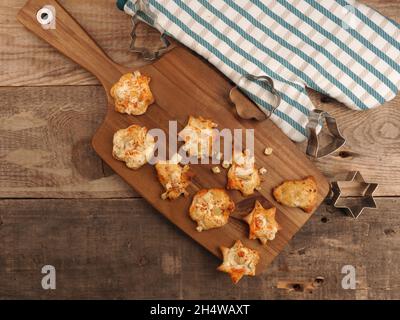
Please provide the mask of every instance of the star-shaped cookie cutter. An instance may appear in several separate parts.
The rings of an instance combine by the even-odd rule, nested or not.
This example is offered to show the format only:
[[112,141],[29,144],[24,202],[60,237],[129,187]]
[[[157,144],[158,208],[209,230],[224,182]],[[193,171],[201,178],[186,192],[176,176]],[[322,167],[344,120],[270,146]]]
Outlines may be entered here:
[[[378,183],[367,183],[359,171],[350,172],[348,179],[343,181],[336,181],[331,183],[331,190],[333,194],[331,200],[334,207],[337,208],[343,209],[351,215],[355,220],[359,217],[365,208],[370,208],[374,209],[378,207],[377,206],[373,194],[378,187]],[[364,187],[361,197],[347,197],[349,198],[342,197],[342,190],[340,184],[347,182],[351,183],[353,182],[357,182]]]
[[[165,53],[171,49],[171,44],[164,29],[159,25],[157,21],[157,17],[151,10],[149,5],[148,0],[139,0],[138,3],[139,8],[136,13],[132,16],[131,20],[132,24],[132,28],[131,37],[132,39],[130,47],[130,51],[140,54],[144,60],[149,61],[153,61],[159,58]],[[152,20],[153,27],[160,32],[160,39],[162,43],[162,47],[155,51],[152,51],[144,47],[140,47],[136,46],[136,42],[137,38],[136,29],[139,23],[143,21],[141,19],[139,16],[139,12],[143,13]]]

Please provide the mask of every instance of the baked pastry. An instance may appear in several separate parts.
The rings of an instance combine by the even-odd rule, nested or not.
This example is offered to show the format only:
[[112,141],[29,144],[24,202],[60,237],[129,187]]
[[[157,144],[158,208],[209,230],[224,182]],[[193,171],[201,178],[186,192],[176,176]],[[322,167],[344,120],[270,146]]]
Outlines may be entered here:
[[258,252],[249,248],[245,247],[240,240],[237,240],[231,248],[227,248],[222,246],[220,248],[222,252],[223,256],[223,263],[216,269],[223,272],[229,273],[234,284],[236,284],[244,275],[255,276],[256,267],[259,261],[260,257]]
[[260,188],[261,181],[259,173],[254,164],[255,162],[254,156],[251,155],[249,150],[245,150],[245,153],[234,153],[232,166],[230,168],[228,172],[228,180],[227,189],[240,190],[244,197],[253,194],[255,189]]
[[189,170],[189,165],[181,166],[178,161],[170,160],[171,161],[159,162],[155,165],[156,171],[160,182],[165,189],[165,193],[160,196],[164,199],[168,199],[172,200],[176,199],[181,195],[188,196],[186,189],[189,185],[192,176]]
[[192,203],[189,210],[190,216],[198,225],[196,230],[200,232],[204,230],[221,227],[228,223],[230,214],[234,211],[235,205],[224,189],[203,189],[197,192],[193,199]]
[[210,157],[212,155],[212,151],[213,144],[217,136],[217,132],[213,129],[217,127],[215,123],[210,120],[201,117],[197,117],[190,116],[188,122],[186,126],[183,130],[178,133],[179,137],[186,143],[181,147],[188,152],[189,157],[197,157],[198,159]]
[[298,207],[308,213],[312,212],[316,205],[317,199],[317,185],[314,177],[310,176],[302,180],[297,180],[287,181],[278,186],[279,187],[274,188],[273,193],[274,196],[277,201],[282,204],[291,207]]
[[118,112],[133,115],[143,115],[147,110],[148,106],[154,103],[154,98],[149,85],[151,79],[148,76],[142,75],[138,70],[133,73],[128,73],[122,76],[118,82],[112,87],[110,93],[115,102],[115,110]]
[[146,127],[142,127],[138,125],[131,125],[129,128],[119,130],[114,134],[113,141],[113,157],[126,163],[126,166],[132,169],[138,169],[150,160],[153,155],[155,144],[154,137],[148,134]]
[[265,209],[260,203],[259,201],[255,201],[255,206],[251,213],[243,218],[249,225],[249,239],[259,239],[265,246],[268,240],[273,240],[276,234],[280,228],[275,218],[276,211],[275,207],[269,209]]

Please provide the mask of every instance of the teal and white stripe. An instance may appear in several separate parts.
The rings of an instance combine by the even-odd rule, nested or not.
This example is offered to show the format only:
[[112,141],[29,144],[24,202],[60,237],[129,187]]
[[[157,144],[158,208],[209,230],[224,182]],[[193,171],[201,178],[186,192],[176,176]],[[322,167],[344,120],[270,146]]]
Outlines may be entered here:
[[[255,75],[266,75],[274,79],[275,86],[282,96],[282,103],[271,118],[293,141],[303,141],[307,136],[306,128],[309,113],[314,107],[306,92],[306,86],[332,97],[354,110],[364,110],[376,107],[394,98],[400,87],[400,32],[399,25],[366,6],[351,0],[147,0],[151,10],[157,17],[157,24],[169,34],[205,58],[238,85],[242,75],[248,73]],[[250,98],[263,110],[270,110],[275,98],[262,83],[241,80],[240,84]],[[123,9],[131,15],[138,11],[137,0],[128,0]],[[139,14],[148,24],[154,24],[144,13]]]

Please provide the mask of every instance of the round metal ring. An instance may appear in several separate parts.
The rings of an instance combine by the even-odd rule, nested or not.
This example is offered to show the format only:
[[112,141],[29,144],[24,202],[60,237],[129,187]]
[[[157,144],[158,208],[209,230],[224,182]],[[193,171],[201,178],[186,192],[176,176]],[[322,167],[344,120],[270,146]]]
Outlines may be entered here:
[[46,7],[42,7],[37,13],[36,16],[38,22],[42,25],[48,25],[52,23],[54,19],[54,16],[53,11]]

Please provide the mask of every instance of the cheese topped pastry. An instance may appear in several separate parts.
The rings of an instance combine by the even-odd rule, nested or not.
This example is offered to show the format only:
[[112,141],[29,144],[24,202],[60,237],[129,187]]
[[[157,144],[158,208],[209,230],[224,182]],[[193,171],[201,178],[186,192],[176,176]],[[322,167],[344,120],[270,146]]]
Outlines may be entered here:
[[209,157],[212,155],[212,150],[213,144],[217,136],[217,132],[213,129],[217,127],[215,123],[210,120],[199,117],[197,118],[190,115],[187,126],[183,130],[178,133],[179,137],[182,138],[185,143],[182,148],[187,151],[190,157],[196,157],[199,159]]
[[122,76],[118,82],[112,87],[110,93],[115,102],[115,109],[117,112],[124,113],[131,115],[143,115],[147,110],[148,106],[155,102],[149,86],[150,81],[150,77],[143,75],[138,71],[133,72],[135,73],[128,73]]
[[259,173],[254,164],[256,159],[251,155],[249,150],[245,150],[245,153],[234,153],[232,165],[228,172],[228,180],[227,189],[231,189],[238,190],[245,196],[253,194],[255,189],[257,189],[260,187],[261,181]]
[[251,213],[244,218],[244,219],[249,225],[250,230],[249,235],[249,239],[259,239],[264,246],[268,240],[274,240],[275,236],[279,229],[279,226],[275,218],[276,211],[275,207],[269,209],[265,209],[260,203],[259,201],[255,201],[255,206]]
[[229,217],[234,210],[235,206],[234,203],[223,189],[203,189],[198,191],[194,197],[189,210],[190,216],[198,225],[196,230],[200,232],[204,230],[221,227],[228,223]]
[[317,200],[317,185],[314,177],[310,176],[302,180],[298,180],[288,181],[284,182],[273,190],[273,194],[276,200],[280,203],[287,206],[292,207],[298,207],[308,213],[312,212],[315,207]]
[[189,165],[181,166],[177,160],[171,159],[170,161],[158,162],[155,167],[160,182],[167,191],[160,196],[164,199],[168,199],[172,200],[176,199],[181,195],[188,196],[186,189],[189,185],[192,176],[189,171]]
[[238,283],[241,278],[245,275],[253,276],[255,275],[256,267],[259,261],[260,257],[258,252],[249,248],[245,247],[240,240],[237,240],[234,245],[230,248],[222,247],[220,248],[222,252],[223,256],[223,263],[216,269],[223,272],[229,273],[234,284]]
[[119,130],[114,134],[113,141],[113,157],[126,163],[126,166],[132,169],[138,169],[150,160],[153,155],[155,144],[154,136],[148,135],[147,128],[136,125],[131,125],[129,128]]

